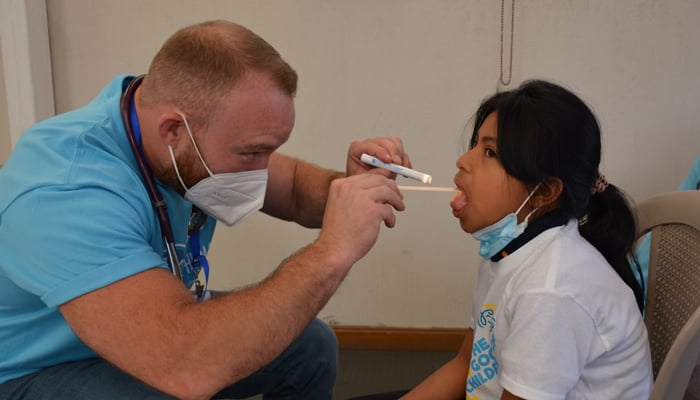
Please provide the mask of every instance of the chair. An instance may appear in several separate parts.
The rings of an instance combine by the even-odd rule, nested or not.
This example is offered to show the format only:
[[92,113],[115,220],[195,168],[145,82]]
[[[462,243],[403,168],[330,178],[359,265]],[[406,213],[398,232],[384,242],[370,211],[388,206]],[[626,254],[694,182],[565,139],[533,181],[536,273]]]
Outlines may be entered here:
[[690,379],[700,355],[700,309],[699,307],[679,333],[668,352],[654,383],[650,400],[664,400],[683,399]]
[[655,381],[651,399],[667,400],[682,399],[700,352],[700,191],[680,191],[661,194],[639,203],[636,209],[640,237],[651,231],[651,249],[649,257],[649,267],[645,321],[649,336]]

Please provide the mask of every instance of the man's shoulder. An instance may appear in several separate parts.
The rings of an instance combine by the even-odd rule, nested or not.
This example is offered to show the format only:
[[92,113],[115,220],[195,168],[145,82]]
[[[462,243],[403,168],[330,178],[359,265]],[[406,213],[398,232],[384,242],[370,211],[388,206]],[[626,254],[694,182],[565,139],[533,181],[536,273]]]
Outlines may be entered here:
[[7,188],[14,188],[16,192],[24,192],[38,187],[55,185],[76,188],[83,186],[128,187],[139,182],[138,172],[130,149],[119,110],[119,100],[122,84],[128,76],[116,77],[89,105],[49,118],[34,125],[24,133],[18,142],[0,177],[0,181],[7,180]]

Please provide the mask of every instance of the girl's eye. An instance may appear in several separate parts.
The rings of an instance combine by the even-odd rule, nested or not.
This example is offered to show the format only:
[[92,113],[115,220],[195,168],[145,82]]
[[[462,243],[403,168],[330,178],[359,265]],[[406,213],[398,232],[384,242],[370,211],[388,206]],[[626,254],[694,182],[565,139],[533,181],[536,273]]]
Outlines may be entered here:
[[485,151],[487,157],[489,158],[493,158],[497,157],[497,154],[493,149],[487,148]]

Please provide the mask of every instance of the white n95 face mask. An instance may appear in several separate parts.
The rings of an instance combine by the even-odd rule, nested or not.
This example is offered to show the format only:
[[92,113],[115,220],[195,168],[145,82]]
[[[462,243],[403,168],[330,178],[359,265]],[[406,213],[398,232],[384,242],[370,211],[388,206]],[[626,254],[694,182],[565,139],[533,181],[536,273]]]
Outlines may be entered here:
[[266,191],[267,181],[267,169],[233,173],[215,174],[205,178],[186,191],[185,198],[207,214],[230,227],[236,224],[248,216],[262,208]]
[[191,130],[184,115],[180,114],[182,117],[195,150],[209,176],[201,180],[191,188],[187,188],[182,178],[171,146],[168,146],[170,154],[178,179],[185,191],[185,198],[191,202],[201,210],[212,217],[230,227],[235,225],[246,217],[261,209],[263,205],[266,191],[268,176],[267,169],[230,173],[213,174],[203,159],[194,140]]

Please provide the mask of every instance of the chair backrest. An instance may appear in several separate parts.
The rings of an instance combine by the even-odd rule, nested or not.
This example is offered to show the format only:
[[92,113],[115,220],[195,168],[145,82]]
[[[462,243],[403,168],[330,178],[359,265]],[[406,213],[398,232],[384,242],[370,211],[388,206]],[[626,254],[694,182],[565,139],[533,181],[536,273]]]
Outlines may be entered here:
[[653,369],[655,378],[659,375],[669,352],[679,333],[700,306],[700,190],[662,193],[637,204],[636,211],[640,237],[651,231],[651,238],[645,319],[651,347]]

